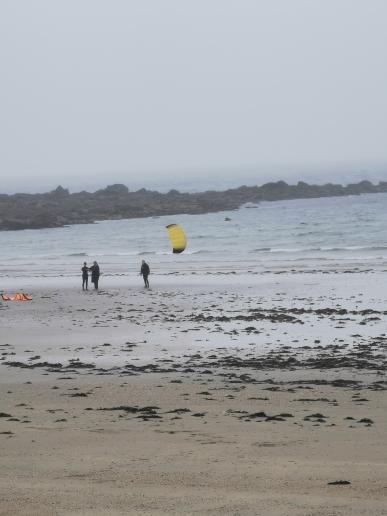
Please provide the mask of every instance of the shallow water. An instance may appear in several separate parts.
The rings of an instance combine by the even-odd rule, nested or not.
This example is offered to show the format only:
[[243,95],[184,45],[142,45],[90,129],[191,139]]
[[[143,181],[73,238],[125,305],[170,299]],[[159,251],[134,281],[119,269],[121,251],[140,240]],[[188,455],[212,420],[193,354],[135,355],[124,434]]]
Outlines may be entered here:
[[[130,274],[138,271],[141,259],[146,259],[154,272],[161,274],[195,272],[278,271],[382,269],[386,266],[387,254],[387,194],[370,194],[358,196],[271,202],[265,202],[258,205],[247,205],[236,211],[215,213],[203,215],[181,215],[125,220],[109,221],[51,229],[0,232],[0,276],[6,277],[27,276],[78,276],[83,261],[98,260],[104,275]],[[187,232],[189,243],[187,250],[181,255],[172,255],[165,226],[171,223],[181,223]]]

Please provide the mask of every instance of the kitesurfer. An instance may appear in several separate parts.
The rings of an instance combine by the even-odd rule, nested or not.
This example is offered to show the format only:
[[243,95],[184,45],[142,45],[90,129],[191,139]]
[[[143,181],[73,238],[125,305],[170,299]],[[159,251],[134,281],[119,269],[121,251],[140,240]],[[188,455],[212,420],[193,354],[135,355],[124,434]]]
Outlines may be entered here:
[[100,274],[100,269],[98,264],[95,260],[89,270],[91,271],[91,281],[94,285],[95,289],[98,289],[98,285]]
[[142,260],[142,263],[140,273],[143,276],[145,288],[149,288],[149,284],[148,277],[150,273],[150,269],[149,265],[144,261],[146,260]]
[[89,273],[88,275],[89,269],[86,262],[84,262],[82,269],[81,267],[82,275],[82,289],[84,290],[88,290],[88,283]]

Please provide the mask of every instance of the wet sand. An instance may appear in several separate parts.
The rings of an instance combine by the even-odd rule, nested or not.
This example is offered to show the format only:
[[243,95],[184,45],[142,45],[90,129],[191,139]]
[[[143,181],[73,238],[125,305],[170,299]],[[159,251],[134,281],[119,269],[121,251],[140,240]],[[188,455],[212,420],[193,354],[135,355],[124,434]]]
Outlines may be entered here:
[[387,299],[382,272],[352,274],[219,275],[152,277],[152,290],[142,289],[138,278],[103,278],[100,292],[81,292],[75,279],[66,287],[64,279],[41,286],[35,280],[25,286],[35,299],[31,302],[0,305],[0,440],[1,454],[0,485],[0,515],[150,514],[387,515]]

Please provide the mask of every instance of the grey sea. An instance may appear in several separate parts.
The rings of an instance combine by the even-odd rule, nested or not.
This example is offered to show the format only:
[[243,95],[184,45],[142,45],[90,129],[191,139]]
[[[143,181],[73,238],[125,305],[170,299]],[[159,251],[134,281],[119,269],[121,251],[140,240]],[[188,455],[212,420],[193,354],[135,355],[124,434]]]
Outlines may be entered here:
[[[139,219],[102,221],[93,224],[68,226],[63,228],[0,232],[0,278],[78,276],[83,263],[97,260],[105,276],[130,275],[138,272],[141,259],[146,259],[156,274],[228,273],[249,272],[254,273],[275,272],[383,270],[387,267],[387,194],[370,194],[358,196],[267,202],[246,205],[236,211],[197,215],[179,215]],[[188,246],[182,255],[172,255],[166,227],[169,223],[180,223],[187,232]]]

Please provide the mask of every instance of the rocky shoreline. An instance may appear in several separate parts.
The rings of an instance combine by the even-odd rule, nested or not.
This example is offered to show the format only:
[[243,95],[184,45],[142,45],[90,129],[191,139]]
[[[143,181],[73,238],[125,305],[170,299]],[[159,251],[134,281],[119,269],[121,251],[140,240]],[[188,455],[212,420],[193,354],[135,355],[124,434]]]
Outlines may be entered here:
[[295,185],[290,185],[283,181],[265,183],[261,186],[244,186],[223,191],[208,191],[197,193],[184,193],[174,190],[164,193],[142,189],[131,193],[125,185],[115,184],[92,193],[85,191],[74,193],[60,186],[51,192],[40,194],[27,194],[19,193],[11,195],[0,194],[0,230],[18,230],[62,227],[66,225],[92,223],[98,220],[126,219],[179,214],[198,214],[234,210],[247,203],[258,203],[262,201],[275,201],[282,200],[357,195],[369,193],[387,193],[387,182],[372,183],[367,180],[345,186],[335,184],[315,185],[299,182]]

